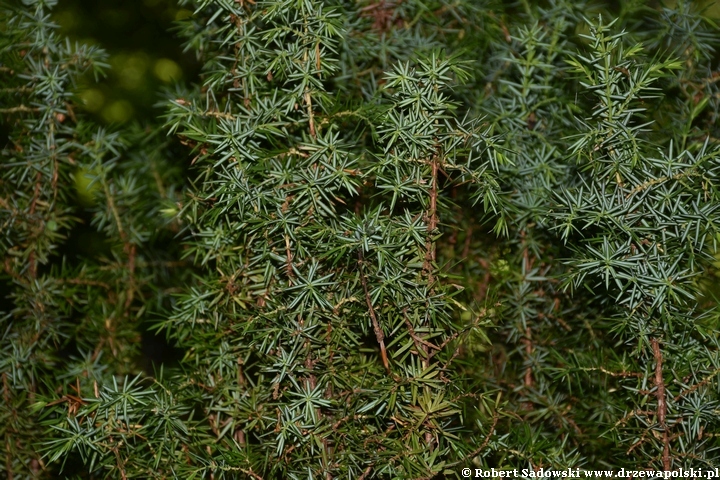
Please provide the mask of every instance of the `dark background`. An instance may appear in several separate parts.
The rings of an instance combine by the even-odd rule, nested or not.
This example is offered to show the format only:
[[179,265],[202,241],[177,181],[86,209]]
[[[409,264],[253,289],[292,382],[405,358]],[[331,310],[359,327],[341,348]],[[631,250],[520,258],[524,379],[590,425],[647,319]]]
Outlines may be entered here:
[[53,20],[60,25],[60,33],[78,41],[99,45],[107,51],[110,67],[106,77],[97,84],[91,76],[81,87],[81,101],[87,110],[103,123],[123,123],[131,120],[148,121],[162,113],[162,107],[156,106],[162,98],[162,90],[171,88],[176,81],[194,82],[199,70],[199,64],[192,53],[183,53],[182,41],[175,33],[176,21],[191,15],[192,11],[178,6],[176,0],[60,0],[53,12]]

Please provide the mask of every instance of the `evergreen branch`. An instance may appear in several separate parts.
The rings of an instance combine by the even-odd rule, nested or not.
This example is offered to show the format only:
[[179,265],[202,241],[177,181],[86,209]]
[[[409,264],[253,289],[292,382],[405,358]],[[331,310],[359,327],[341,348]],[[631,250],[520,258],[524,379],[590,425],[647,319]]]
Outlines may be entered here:
[[[73,105],[87,69],[100,72],[104,55],[99,49],[68,42],[51,20],[54,1],[32,0],[0,9],[2,88],[3,167],[0,182],[0,290],[0,441],[3,449],[0,476],[43,480],[63,476],[137,478],[243,477],[252,478],[433,478],[464,462],[486,470],[500,461],[508,467],[592,468],[600,459],[610,468],[667,470],[697,464],[717,468],[715,431],[719,430],[716,351],[706,345],[716,321],[712,313],[714,254],[708,247],[720,230],[717,153],[712,148],[720,106],[720,75],[711,74],[719,37],[711,21],[684,0],[670,6],[626,5],[609,13],[603,2],[558,0],[531,3],[479,5],[475,0],[324,2],[320,0],[180,1],[194,11],[178,28],[203,65],[198,81],[183,87],[169,100],[165,131],[151,118],[142,130],[129,123],[102,128]],[[676,376],[681,393],[671,396],[663,368]],[[586,23],[586,12],[598,9],[604,17]],[[508,419],[506,432],[498,436],[500,415]]]

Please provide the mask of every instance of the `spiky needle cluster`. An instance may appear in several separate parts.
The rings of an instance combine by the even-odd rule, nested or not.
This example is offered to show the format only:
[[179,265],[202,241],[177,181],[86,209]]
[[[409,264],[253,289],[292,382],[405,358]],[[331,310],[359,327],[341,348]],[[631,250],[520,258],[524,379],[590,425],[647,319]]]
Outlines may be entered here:
[[[61,473],[86,478],[456,478],[463,467],[663,470],[718,467],[720,382],[717,305],[707,297],[720,225],[720,161],[716,123],[720,106],[713,23],[686,1],[668,9],[633,1],[612,12],[600,3],[545,2],[515,5],[470,1],[181,0],[195,12],[178,30],[205,64],[199,86],[180,86],[169,97],[164,118],[143,127],[105,128],[86,119],[74,96],[81,77],[104,69],[102,51],[60,39],[49,17],[52,0],[27,0],[4,10],[0,71],[4,142],[0,194],[0,247],[5,291],[0,342],[2,473],[9,478],[51,478]],[[179,365],[150,371],[140,343],[157,331],[185,355]]]

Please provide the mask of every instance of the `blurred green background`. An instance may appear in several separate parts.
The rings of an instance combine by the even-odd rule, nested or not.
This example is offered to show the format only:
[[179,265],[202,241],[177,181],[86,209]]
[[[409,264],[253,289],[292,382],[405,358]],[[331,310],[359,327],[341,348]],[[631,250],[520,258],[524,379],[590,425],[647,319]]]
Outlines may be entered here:
[[[61,26],[61,32],[72,39],[100,45],[108,51],[111,68],[104,79],[97,84],[90,77],[82,88],[81,100],[86,109],[104,123],[122,123],[132,120],[149,120],[163,112],[157,105],[163,88],[171,87],[175,81],[193,82],[198,75],[200,66],[192,53],[183,53],[182,42],[175,34],[175,22],[192,15],[192,11],[177,5],[177,0],[60,0],[53,14],[54,20]],[[720,0],[702,0],[695,3],[714,19],[720,19]],[[608,6],[617,11],[627,0],[608,0]],[[665,0],[662,4],[672,6],[677,0]]]
[[122,123],[132,120],[150,120],[163,110],[155,105],[161,100],[161,93],[164,88],[171,88],[175,81],[193,81],[199,72],[199,64],[191,53],[183,53],[182,41],[174,33],[175,22],[192,14],[190,10],[179,7],[175,0],[60,0],[53,13],[53,20],[60,25],[62,34],[68,35],[71,39],[102,46],[109,54],[108,62],[111,66],[106,77],[96,84],[91,77],[81,88],[81,99],[86,109],[104,123]]
[[[176,0],[60,0],[52,14],[53,19],[60,27],[60,34],[66,35],[72,40],[101,46],[108,53],[106,76],[96,82],[90,73],[79,86],[79,104],[100,123],[117,125],[137,121],[142,129],[150,134],[167,107],[161,104],[166,96],[162,91],[171,89],[176,82],[192,83],[197,80],[200,66],[193,53],[183,53],[182,41],[175,33],[176,22],[191,15],[191,11],[178,6]],[[75,175],[78,210],[74,214],[81,220],[69,233],[69,239],[60,252],[76,265],[110,256],[110,245],[107,238],[91,226],[94,201],[90,179],[81,168]],[[142,337],[142,364],[147,374],[153,375],[155,365],[161,364],[172,365],[182,357],[182,352],[169,344],[164,334],[160,335],[151,328],[154,317],[140,325]],[[182,145],[174,139],[169,139],[166,146],[168,155],[177,159],[176,166],[181,169],[186,168],[190,158]],[[178,258],[177,243],[162,235],[151,241],[165,243],[167,250]],[[171,283],[162,288],[172,288],[175,284]]]

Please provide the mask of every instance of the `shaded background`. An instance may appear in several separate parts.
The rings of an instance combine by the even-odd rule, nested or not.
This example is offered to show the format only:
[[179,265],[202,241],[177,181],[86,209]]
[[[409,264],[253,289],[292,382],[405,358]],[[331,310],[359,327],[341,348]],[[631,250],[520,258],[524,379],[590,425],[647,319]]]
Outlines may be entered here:
[[[148,132],[155,131],[166,109],[164,90],[173,89],[176,82],[193,83],[197,81],[201,65],[192,53],[183,53],[183,40],[176,35],[176,22],[191,15],[191,11],[177,6],[177,0],[60,0],[52,12],[52,20],[60,26],[60,33],[74,41],[101,46],[108,54],[106,76],[96,81],[91,73],[79,85],[79,103],[98,123],[114,126],[137,122]],[[91,225],[94,203],[89,181],[76,173],[77,216],[80,220],[69,233],[69,237],[60,253],[67,258],[69,263],[80,265],[84,262],[110,256],[110,245],[107,238]],[[151,316],[140,324],[142,356],[139,361],[146,374],[153,375],[159,365],[174,366],[184,354],[168,342],[164,334],[157,334],[152,325],[159,319]],[[185,170],[189,161],[188,151],[174,138],[168,138],[165,146],[167,155],[176,159],[175,166]],[[180,258],[177,240],[160,235],[151,241],[168,249],[170,257]],[[169,281],[163,288],[174,288],[176,282],[182,283],[182,275]],[[167,311],[171,311],[171,305],[163,305]]]
[[175,22],[191,15],[192,11],[178,6],[176,0],[60,0],[53,12],[53,20],[60,25],[62,33],[74,40],[100,45],[108,52],[110,68],[105,78],[96,84],[91,77],[81,87],[81,99],[87,110],[103,123],[124,123],[131,120],[150,121],[164,109],[158,106],[163,89],[171,88],[175,81],[193,82],[197,77],[200,65],[191,53],[183,53],[182,40],[175,35]]

